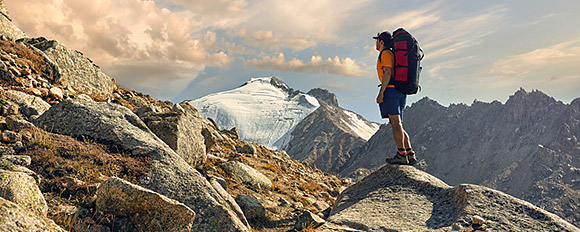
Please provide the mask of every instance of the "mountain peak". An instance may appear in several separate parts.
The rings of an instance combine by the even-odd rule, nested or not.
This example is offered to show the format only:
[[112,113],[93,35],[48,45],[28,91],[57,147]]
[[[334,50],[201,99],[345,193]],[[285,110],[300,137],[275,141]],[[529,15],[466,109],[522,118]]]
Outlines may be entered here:
[[527,92],[525,89],[521,88],[519,90],[514,93],[514,95],[511,95],[505,105],[509,105],[510,103],[526,101],[533,102],[552,103],[556,103],[557,101],[552,97],[551,97],[539,90],[532,90],[531,92]]
[[307,94],[315,97],[318,99],[323,101],[331,105],[338,106],[338,102],[335,94],[332,93],[325,89],[319,88],[313,88],[315,89],[311,89]]
[[291,89],[285,82],[276,77],[255,77],[257,78],[252,78],[248,81],[239,87],[249,85],[254,83],[258,83],[269,84],[277,88],[282,90],[287,93],[288,93],[289,97],[293,97],[303,92],[299,91],[295,91],[292,87]]

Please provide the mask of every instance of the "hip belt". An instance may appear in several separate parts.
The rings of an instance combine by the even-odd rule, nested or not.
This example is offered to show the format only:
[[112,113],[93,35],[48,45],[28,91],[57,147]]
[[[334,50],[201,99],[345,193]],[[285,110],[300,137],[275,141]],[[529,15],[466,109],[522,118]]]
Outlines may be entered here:
[[[387,88],[395,88],[395,85],[387,85]],[[381,87],[382,85],[383,84],[380,84],[376,87]]]

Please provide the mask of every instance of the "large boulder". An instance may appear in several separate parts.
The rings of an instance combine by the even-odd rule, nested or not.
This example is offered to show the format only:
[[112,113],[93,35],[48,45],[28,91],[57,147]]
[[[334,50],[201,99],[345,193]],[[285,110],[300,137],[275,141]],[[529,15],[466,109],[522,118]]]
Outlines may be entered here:
[[209,181],[212,186],[225,201],[236,215],[241,219],[244,224],[248,224],[247,220],[241,208],[237,203],[235,200],[225,189],[219,182],[217,178],[212,178],[210,177]]
[[4,0],[0,0],[0,37],[3,37],[3,39],[11,40],[14,41],[18,39],[27,37],[27,36],[24,32],[14,25],[10,16],[7,10],[3,1]]
[[190,231],[195,217],[195,213],[190,208],[179,202],[168,198],[155,192],[133,184],[118,178],[112,177],[99,186],[96,193],[97,197],[96,206],[98,210],[107,213],[111,213],[117,216],[124,217],[129,217],[135,227],[141,231]]
[[498,191],[477,185],[460,185],[453,188],[437,178],[410,166],[397,166],[387,165],[342,192],[338,198],[325,225],[321,227],[323,231],[344,231],[352,230],[375,231],[462,231],[470,226],[469,222],[472,216],[479,216],[486,220],[487,228],[494,231],[580,231],[579,229],[557,216],[529,203]]
[[41,215],[46,216],[48,211],[48,206],[39,188],[38,187],[34,178],[25,173],[19,172],[14,172],[0,169],[0,197],[18,204],[23,208],[33,211]]
[[18,104],[20,112],[27,116],[35,115],[39,115],[43,113],[52,106],[39,97],[33,96],[23,92],[14,90],[4,90],[0,88],[0,97]]
[[266,214],[266,210],[265,208],[257,199],[250,196],[243,194],[241,194],[237,196],[235,200],[242,210],[247,219],[254,219],[265,218]]
[[0,198],[0,231],[9,232],[31,231],[40,232],[66,232],[51,220],[46,217],[33,212],[18,204],[16,204],[1,197]]
[[173,150],[155,135],[149,129],[138,116],[125,107],[111,103],[99,102],[78,102],[66,100],[54,106],[33,122],[39,127],[49,129],[53,132],[76,137],[84,136],[108,143],[114,144],[136,156],[150,157],[152,161],[147,175],[141,177],[137,184],[151,190],[183,203],[196,212],[196,217],[191,231],[250,231],[249,225],[245,222],[245,218],[241,218],[235,214],[223,198],[200,173],[189,165]]
[[311,229],[316,228],[324,224],[325,222],[324,220],[316,215],[309,211],[304,211],[298,218],[295,224],[295,229],[299,231],[301,231],[304,229],[310,228]]
[[237,161],[231,161],[226,163],[222,166],[226,173],[242,182],[243,183],[251,185],[252,187],[260,189],[261,188],[270,189],[272,188],[272,184],[271,180],[266,177],[266,176],[255,169],[241,162]]
[[143,120],[151,130],[154,133],[181,156],[187,163],[194,167],[197,167],[204,163],[207,158],[204,140],[202,133],[202,128],[207,127],[210,123],[207,119],[201,118],[194,107],[191,106],[186,102],[180,104],[176,104],[171,112],[163,113],[152,113],[147,116],[142,118]]
[[53,40],[40,40],[32,45],[46,55],[46,58],[52,61],[57,67],[59,80],[56,80],[57,84],[59,82],[64,86],[70,86],[75,90],[89,95],[97,99],[105,100],[111,97],[115,86],[115,81],[103,73],[98,66],[94,64],[91,60],[87,58],[80,52],[70,49],[60,42]]

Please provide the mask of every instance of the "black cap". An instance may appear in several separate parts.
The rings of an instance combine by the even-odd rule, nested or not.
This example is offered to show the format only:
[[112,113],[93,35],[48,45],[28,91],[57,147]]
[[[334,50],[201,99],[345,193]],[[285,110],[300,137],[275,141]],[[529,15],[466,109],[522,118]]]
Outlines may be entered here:
[[385,31],[381,33],[378,33],[376,37],[373,37],[373,39],[379,39],[385,41],[389,41],[391,38],[391,33],[386,31]]

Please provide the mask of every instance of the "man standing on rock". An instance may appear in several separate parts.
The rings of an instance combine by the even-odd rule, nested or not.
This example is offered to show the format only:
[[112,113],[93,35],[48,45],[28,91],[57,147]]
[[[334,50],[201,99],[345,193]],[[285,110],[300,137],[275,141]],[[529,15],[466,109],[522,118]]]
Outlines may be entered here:
[[403,113],[406,103],[406,95],[395,88],[393,75],[394,59],[394,55],[392,51],[392,37],[390,33],[385,31],[372,38],[376,40],[376,49],[380,52],[377,63],[377,67],[378,77],[381,82],[379,93],[376,100],[379,105],[382,118],[388,118],[392,127],[393,135],[398,150],[394,157],[385,159],[387,163],[392,164],[414,165],[417,162],[414,150],[412,150],[409,136],[402,126],[402,119]]

